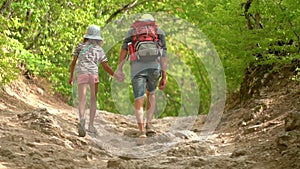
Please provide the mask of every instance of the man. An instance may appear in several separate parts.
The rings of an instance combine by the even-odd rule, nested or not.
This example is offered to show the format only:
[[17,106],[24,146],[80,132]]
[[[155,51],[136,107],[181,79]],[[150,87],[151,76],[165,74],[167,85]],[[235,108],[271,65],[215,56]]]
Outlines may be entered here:
[[[156,133],[152,126],[152,120],[155,109],[156,101],[155,90],[156,92],[157,85],[161,91],[166,87],[167,52],[166,41],[164,32],[159,28],[157,26],[155,20],[151,14],[145,14],[133,24],[131,28],[127,33],[123,43],[119,58],[118,73],[122,76],[124,76],[123,69],[123,65],[128,53],[130,58],[131,78],[134,96],[134,108],[137,122],[140,133],[139,137],[143,138],[147,137],[147,134]],[[144,126],[144,111],[143,106],[144,102],[144,98],[145,92],[147,97],[146,110],[146,126]]]

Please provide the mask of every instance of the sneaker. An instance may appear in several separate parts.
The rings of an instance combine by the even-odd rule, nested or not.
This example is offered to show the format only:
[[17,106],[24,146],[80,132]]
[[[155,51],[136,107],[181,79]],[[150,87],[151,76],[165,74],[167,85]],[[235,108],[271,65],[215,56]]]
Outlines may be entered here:
[[149,134],[154,134],[157,132],[153,129],[152,125],[148,124],[147,124],[145,128],[146,128],[146,133]]
[[87,131],[91,133],[92,133],[96,134],[97,132],[96,128],[93,126],[89,126]]
[[85,126],[85,119],[80,119],[80,123],[78,123],[78,131],[79,137],[84,137],[86,135]]
[[146,138],[147,136],[146,137],[146,132],[142,131],[139,133],[139,138]]

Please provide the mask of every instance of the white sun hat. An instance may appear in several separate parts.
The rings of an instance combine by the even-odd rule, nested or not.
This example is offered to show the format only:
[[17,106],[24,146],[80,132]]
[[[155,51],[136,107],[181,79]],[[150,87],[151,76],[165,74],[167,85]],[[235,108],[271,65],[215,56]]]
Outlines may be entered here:
[[143,14],[139,19],[139,21],[154,21],[154,17],[150,14]]
[[90,25],[88,28],[87,32],[84,36],[84,38],[93,39],[99,40],[103,40],[103,38],[101,36],[100,31],[100,27],[96,25]]

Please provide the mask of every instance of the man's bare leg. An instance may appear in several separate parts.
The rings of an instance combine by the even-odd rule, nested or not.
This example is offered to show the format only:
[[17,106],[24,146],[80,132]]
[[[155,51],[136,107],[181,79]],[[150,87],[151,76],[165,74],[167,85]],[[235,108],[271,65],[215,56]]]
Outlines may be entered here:
[[143,108],[144,99],[143,97],[141,98],[135,99],[134,104],[135,113],[138,125],[139,130],[142,134],[144,131],[144,124],[143,115],[144,117]]
[[85,118],[84,114],[85,114],[86,96],[86,95],[88,84],[79,84],[78,87],[79,104],[78,106],[79,112],[79,119],[83,119]]
[[[146,126],[147,128],[145,129],[150,129],[154,131],[152,128],[152,121],[155,110],[156,104],[156,97],[155,93],[151,93],[147,91],[146,93],[147,95],[147,105],[146,103],[147,117]],[[151,132],[153,131],[148,130]]]

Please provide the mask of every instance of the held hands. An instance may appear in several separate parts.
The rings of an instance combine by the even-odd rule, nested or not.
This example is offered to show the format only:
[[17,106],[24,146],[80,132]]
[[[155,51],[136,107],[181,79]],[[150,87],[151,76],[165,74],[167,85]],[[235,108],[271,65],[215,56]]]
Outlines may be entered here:
[[115,77],[118,82],[123,82],[125,78],[125,74],[121,71],[116,71],[118,72],[114,74],[114,79]]

